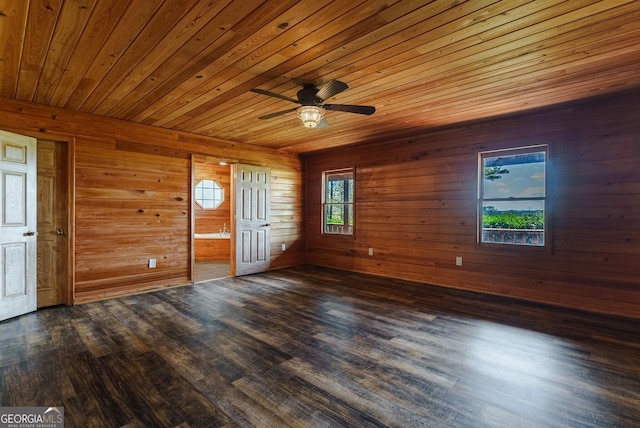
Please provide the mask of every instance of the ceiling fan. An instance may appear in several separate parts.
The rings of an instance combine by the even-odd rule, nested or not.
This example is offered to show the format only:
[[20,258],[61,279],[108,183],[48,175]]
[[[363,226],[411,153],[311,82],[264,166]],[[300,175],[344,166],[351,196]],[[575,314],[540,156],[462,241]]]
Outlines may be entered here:
[[251,89],[252,92],[277,98],[292,102],[302,106],[269,114],[257,117],[262,120],[269,119],[295,111],[297,111],[298,116],[306,128],[323,128],[329,125],[324,116],[325,110],[329,110],[360,114],[369,115],[375,113],[375,107],[371,106],[336,104],[323,104],[324,101],[342,92],[349,87],[346,83],[336,80],[331,80],[319,88],[314,84],[304,84],[302,89],[297,92],[297,99],[290,98],[279,94],[257,88]]

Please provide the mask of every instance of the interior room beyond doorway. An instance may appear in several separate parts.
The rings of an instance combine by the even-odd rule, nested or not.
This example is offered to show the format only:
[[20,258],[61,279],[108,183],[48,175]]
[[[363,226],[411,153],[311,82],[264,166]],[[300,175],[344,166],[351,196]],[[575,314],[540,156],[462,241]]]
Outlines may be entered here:
[[212,162],[196,159],[194,163],[194,202],[193,206],[195,217],[194,239],[195,261],[194,282],[198,282],[230,276],[231,211],[230,166],[219,162]]

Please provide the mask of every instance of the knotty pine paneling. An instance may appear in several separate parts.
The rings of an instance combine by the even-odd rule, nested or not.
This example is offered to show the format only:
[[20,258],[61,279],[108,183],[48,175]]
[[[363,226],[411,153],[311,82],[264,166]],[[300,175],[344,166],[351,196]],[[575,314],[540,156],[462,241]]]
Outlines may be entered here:
[[[76,208],[76,261],[75,269],[76,283],[75,290],[78,297],[92,296],[103,289],[105,283],[110,283],[113,291],[157,284],[160,277],[166,285],[174,285],[188,282],[190,266],[189,252],[190,228],[190,159],[120,151],[94,146],[91,141],[82,139],[76,143],[76,176],[75,180]],[[147,262],[151,258],[157,259],[157,268],[150,269]],[[148,276],[152,276],[150,285]]]
[[[637,271],[640,248],[640,115],[637,105],[638,90],[518,115],[428,131],[421,131],[402,139],[382,141],[313,153],[306,156],[306,238],[308,263],[536,301],[606,313],[640,317],[640,276]],[[551,174],[553,251],[549,253],[509,247],[494,250],[476,246],[476,199],[477,151],[536,144],[551,143]],[[324,169],[356,167],[356,231],[354,237],[321,235],[321,176]],[[463,257],[463,266],[455,266],[455,256]],[[374,256],[368,256],[368,247],[374,248]]]
[[[105,118],[83,113],[0,97],[0,129],[52,140],[66,141],[71,149],[72,196],[69,202],[72,207],[73,241],[71,284],[73,302],[80,303],[170,286],[190,283],[191,237],[191,219],[190,159],[192,154],[270,167],[272,175],[272,229],[271,269],[304,263],[302,180],[302,168],[299,156],[280,151]],[[148,268],[148,258],[157,258],[157,269]],[[281,250],[281,243],[286,243],[286,251]]]
[[231,258],[230,239],[196,239],[194,243],[195,249],[196,261],[224,261],[229,262],[230,258]]

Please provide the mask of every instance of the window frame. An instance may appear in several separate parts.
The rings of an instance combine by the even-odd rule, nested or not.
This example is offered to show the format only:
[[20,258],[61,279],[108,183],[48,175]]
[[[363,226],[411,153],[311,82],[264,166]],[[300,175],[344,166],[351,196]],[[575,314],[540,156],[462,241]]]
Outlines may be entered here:
[[[203,178],[197,182],[194,186],[194,200],[199,207],[204,210],[213,210],[217,209],[221,206],[225,199],[225,194],[224,187],[219,184],[216,179],[208,178]],[[198,197],[196,196],[199,189],[198,188],[201,184],[202,186],[200,189],[202,193],[207,190],[211,190],[212,194],[213,194],[212,198]],[[214,205],[210,207],[209,206],[205,206],[208,201],[214,202]],[[212,182],[212,187],[205,186],[205,182]],[[216,193],[220,193],[220,198],[216,198]]]
[[[356,174],[355,167],[348,167],[338,169],[324,170],[322,173],[321,211],[321,234],[324,235],[336,236],[355,237],[356,213],[355,207],[356,191]],[[330,203],[332,204],[327,203],[327,190],[328,176],[342,174],[346,173],[351,173],[352,189],[353,198],[351,202]],[[348,211],[351,215],[352,221],[349,232],[332,232],[327,230],[327,224],[326,210],[328,205],[342,205],[350,207]]]
[[[552,147],[551,143],[543,143],[524,146],[518,146],[477,152],[477,170],[476,235],[476,245],[481,248],[515,251],[538,252],[552,252],[553,245],[552,228],[552,215],[551,156]],[[543,201],[544,209],[544,245],[537,245],[502,242],[482,242],[483,228],[483,209],[485,201],[534,201],[536,200]],[[544,196],[532,197],[484,198],[484,160],[488,158],[503,156],[511,156],[544,151],[545,155]]]

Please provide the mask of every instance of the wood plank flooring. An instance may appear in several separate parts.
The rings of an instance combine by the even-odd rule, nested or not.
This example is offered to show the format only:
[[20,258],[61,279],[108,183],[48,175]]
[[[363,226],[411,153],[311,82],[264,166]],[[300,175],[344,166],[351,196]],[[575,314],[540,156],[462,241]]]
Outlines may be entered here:
[[316,267],[304,266],[237,278],[230,278],[80,306],[51,308],[0,323],[0,406],[64,406],[66,427],[401,427],[640,427],[640,321],[572,311],[465,292]]

